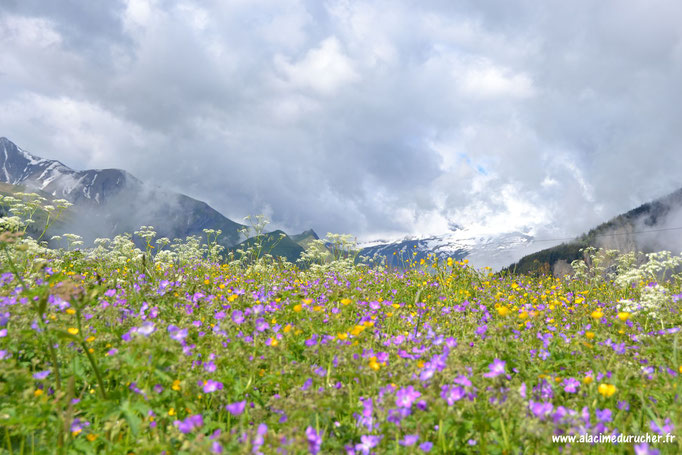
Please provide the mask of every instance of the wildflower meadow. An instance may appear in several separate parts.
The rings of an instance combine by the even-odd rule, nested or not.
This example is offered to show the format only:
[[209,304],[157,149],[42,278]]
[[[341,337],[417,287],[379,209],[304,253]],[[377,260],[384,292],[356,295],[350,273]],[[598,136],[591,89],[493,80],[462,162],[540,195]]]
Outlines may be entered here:
[[[219,231],[182,240],[159,239],[151,226],[113,239],[100,239],[89,249],[74,235],[51,240],[60,246],[47,248],[43,235],[61,208],[32,194],[3,199],[11,215],[0,219],[0,452],[12,454],[60,453],[151,454],[231,453],[296,454],[413,454],[682,453],[682,407],[678,393],[682,383],[680,257],[665,252],[643,255],[588,250],[572,277],[520,276],[473,269],[465,260],[439,259],[412,261],[408,252],[403,269],[390,269],[377,262],[359,260],[343,236],[330,236],[324,248],[294,265],[260,252],[225,253],[216,241]],[[649,436],[642,440],[612,443],[557,440],[557,436],[601,436]],[[32,239],[28,229],[36,219],[45,224]]]

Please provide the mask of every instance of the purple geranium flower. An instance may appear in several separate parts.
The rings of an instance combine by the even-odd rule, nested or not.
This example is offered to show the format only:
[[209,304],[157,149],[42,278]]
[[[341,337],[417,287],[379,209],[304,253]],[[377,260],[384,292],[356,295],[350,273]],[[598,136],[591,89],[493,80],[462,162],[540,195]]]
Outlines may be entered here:
[[398,390],[396,394],[396,406],[406,408],[410,408],[415,400],[421,396],[420,392],[415,390],[413,386],[412,385]]
[[484,377],[492,378],[506,373],[505,368],[506,362],[496,358],[488,367],[490,371],[484,374]]
[[312,426],[308,426],[306,430],[306,438],[308,442],[309,452],[314,455],[319,453],[321,447],[322,441],[321,433],[318,433]]
[[244,315],[242,311],[240,310],[235,310],[232,314],[232,321],[236,324],[240,324],[244,322]]
[[403,440],[399,441],[399,444],[405,446],[411,446],[415,444],[418,440],[419,439],[419,435],[415,434],[416,435],[406,435]]
[[360,452],[364,455],[368,455],[371,449],[375,447],[381,440],[381,436],[369,435],[362,435],[361,438],[361,442],[355,445],[355,449]]
[[[220,382],[209,379],[209,380],[203,382],[203,389],[204,393],[211,393],[223,389],[223,384]],[[201,381],[198,383],[201,385]]]
[[564,391],[568,392],[569,393],[576,393],[580,385],[579,381],[572,377],[567,379],[564,382]]
[[42,380],[46,378],[51,372],[51,370],[45,370],[43,371],[37,372],[33,374],[33,377],[38,380]]
[[229,404],[226,406],[226,410],[232,414],[233,415],[240,415],[244,411],[246,403],[245,399],[244,401],[241,401]]

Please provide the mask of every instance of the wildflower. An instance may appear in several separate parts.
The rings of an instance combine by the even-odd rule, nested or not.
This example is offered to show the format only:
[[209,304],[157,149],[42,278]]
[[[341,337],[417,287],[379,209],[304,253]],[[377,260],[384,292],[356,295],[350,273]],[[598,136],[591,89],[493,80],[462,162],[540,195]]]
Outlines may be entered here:
[[465,397],[465,392],[464,388],[459,386],[454,386],[444,385],[442,386],[441,397],[447,402],[450,407],[456,402],[460,400]]
[[611,397],[616,391],[617,390],[615,385],[607,384],[603,383],[598,386],[598,392],[605,397]]
[[195,414],[188,417],[184,421],[175,420],[174,424],[182,433],[186,434],[192,432],[196,428],[203,426],[203,418],[201,414]]
[[176,380],[173,381],[171,388],[175,391],[180,391],[181,389],[181,381],[176,379]]
[[306,430],[306,437],[308,444],[309,452],[314,455],[319,453],[321,447],[322,441],[321,433],[318,433],[312,426],[308,426]]
[[663,426],[659,426],[654,420],[650,421],[650,429],[654,432],[660,435],[664,435],[668,433],[673,433],[675,428],[674,424],[671,422],[670,418],[666,418]]
[[590,340],[592,340],[595,336],[594,332],[588,331],[586,333],[585,331],[585,336]]
[[42,389],[36,389],[34,392],[34,396],[37,397],[39,397],[44,393]]
[[591,384],[593,381],[593,377],[588,375],[583,379],[583,383],[587,385]]
[[563,381],[564,387],[564,391],[568,392],[569,393],[576,393],[579,386],[580,386],[580,382],[576,380],[577,379],[571,377]]
[[37,372],[33,374],[33,378],[37,379],[38,380],[42,380],[46,378],[51,372],[51,370],[46,370],[38,372]]
[[539,418],[542,419],[551,413],[553,409],[552,403],[548,402],[535,402],[531,400],[529,402],[529,408],[534,415]]
[[659,455],[660,451],[654,448],[650,447],[648,443],[646,442],[642,442],[641,444],[637,444],[633,446],[635,454],[636,455]]
[[591,317],[597,320],[603,318],[604,314],[602,310],[601,309],[597,309],[599,310],[596,310],[591,313]]
[[405,446],[411,446],[415,444],[418,440],[419,436],[415,434],[416,435],[406,435],[403,440],[399,441],[399,444]]
[[[211,393],[223,389],[223,385],[221,382],[215,381],[209,379],[209,380],[203,382],[203,392],[206,393]],[[200,384],[201,386],[201,381]]]
[[381,436],[367,435],[362,435],[360,443],[356,444],[355,449],[365,455],[369,454],[371,449],[375,447],[381,440]]
[[76,335],[80,332],[79,331],[77,328],[71,327],[72,328],[68,328],[67,331],[68,333],[75,336]]
[[235,310],[234,312],[233,310],[231,317],[233,322],[238,325],[244,322],[244,315],[242,311],[240,310]]
[[496,377],[500,375],[505,374],[505,368],[506,362],[496,358],[488,367],[490,371],[482,376],[490,378]]
[[625,321],[630,318],[631,314],[632,313],[626,312],[619,312],[617,316],[621,321]]
[[298,304],[294,306],[293,309],[295,312],[299,312],[302,311],[303,308],[301,304]]
[[150,321],[148,321],[144,323],[143,322],[142,326],[137,329],[137,333],[138,333],[146,337],[150,335],[156,330],[155,327],[154,323]]
[[610,422],[612,419],[612,413],[610,409],[606,408],[602,410],[598,409],[595,410],[595,414],[597,418],[600,422],[605,423]]
[[406,408],[410,408],[415,400],[421,396],[420,392],[416,391],[412,385],[411,385],[397,391],[396,396],[396,406]]
[[233,415],[241,415],[245,408],[246,402],[244,399],[243,401],[241,401],[229,404],[226,406],[226,410],[232,414]]
[[430,452],[433,446],[433,443],[429,441],[427,441],[419,445],[419,449],[424,452]]

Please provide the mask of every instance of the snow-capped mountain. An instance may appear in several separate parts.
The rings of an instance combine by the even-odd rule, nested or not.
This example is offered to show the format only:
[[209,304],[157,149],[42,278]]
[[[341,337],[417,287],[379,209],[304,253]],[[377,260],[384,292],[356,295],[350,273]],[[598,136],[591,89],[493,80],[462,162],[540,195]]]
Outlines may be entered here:
[[53,197],[66,199],[74,204],[73,217],[67,224],[69,232],[81,235],[88,242],[97,237],[108,237],[125,232],[132,232],[144,224],[154,226],[160,236],[184,238],[189,235],[203,235],[203,228],[221,229],[226,246],[234,245],[240,241],[238,230],[244,226],[225,217],[207,204],[184,195],[148,185],[124,170],[116,169],[103,169],[76,171],[56,160],[44,159],[22,149],[3,136],[0,140],[0,181],[14,185],[20,185],[27,191],[40,191]]
[[489,267],[496,271],[524,256],[547,246],[546,242],[542,244],[535,243],[532,231],[481,235],[471,228],[462,228],[458,226],[451,231],[441,235],[437,235],[418,237],[407,237],[399,240],[389,241],[378,240],[360,243],[361,254],[372,258],[375,254],[385,257],[387,265],[400,267],[405,266],[408,260],[419,260],[433,254],[442,260],[451,257],[456,260],[468,259],[470,265],[476,268]]

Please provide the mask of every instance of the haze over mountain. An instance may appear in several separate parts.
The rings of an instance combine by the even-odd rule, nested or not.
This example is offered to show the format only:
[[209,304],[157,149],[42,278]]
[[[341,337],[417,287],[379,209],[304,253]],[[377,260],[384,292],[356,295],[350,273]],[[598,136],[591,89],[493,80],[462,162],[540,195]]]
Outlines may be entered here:
[[41,191],[57,198],[63,198],[74,204],[73,214],[63,227],[66,231],[83,236],[87,243],[98,237],[109,237],[126,232],[131,233],[143,225],[155,226],[160,237],[183,238],[189,235],[203,235],[204,228],[221,229],[226,247],[240,242],[239,230],[244,226],[225,217],[202,201],[146,184],[124,170],[116,169],[99,169],[76,171],[55,160],[41,158],[22,149],[5,137],[0,137],[0,181],[14,185],[20,185],[28,191]]
[[560,275],[569,271],[567,265],[583,256],[580,250],[588,246],[618,250],[622,252],[640,251],[642,252],[669,251],[675,254],[682,254],[682,187],[672,193],[641,205],[597,226],[576,239],[551,248],[547,248],[522,258],[517,263],[510,265],[507,269],[522,273],[542,271]]

